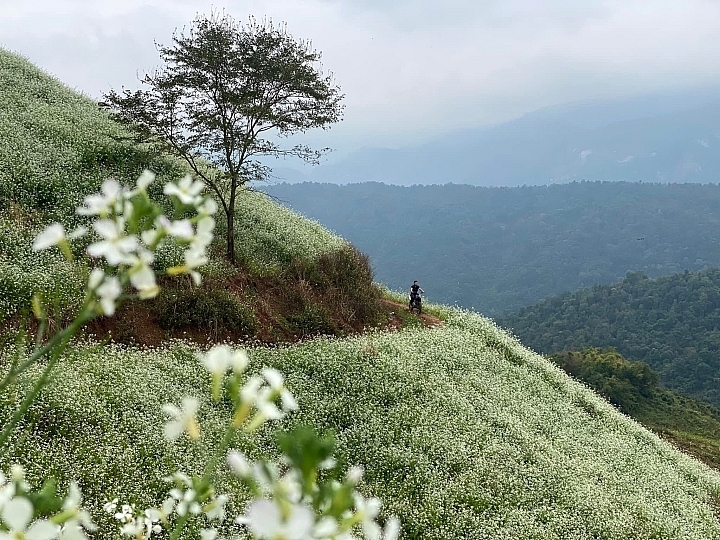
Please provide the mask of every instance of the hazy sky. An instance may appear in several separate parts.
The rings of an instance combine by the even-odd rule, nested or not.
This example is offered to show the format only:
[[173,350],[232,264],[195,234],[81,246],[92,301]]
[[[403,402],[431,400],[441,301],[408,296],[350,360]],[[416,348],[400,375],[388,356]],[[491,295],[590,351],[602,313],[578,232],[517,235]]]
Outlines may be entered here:
[[152,40],[167,44],[174,29],[189,23],[197,12],[207,13],[215,6],[244,21],[249,14],[287,22],[291,35],[311,40],[323,54],[324,68],[333,71],[346,97],[346,121],[317,140],[343,150],[362,145],[403,146],[458,128],[505,120],[542,106],[591,98],[630,95],[648,91],[720,83],[720,3],[715,0],[472,0],[227,0],[223,3],[197,0],[0,0],[0,45],[21,53],[71,86],[97,98],[111,87],[135,86],[136,73],[152,68],[159,61]]

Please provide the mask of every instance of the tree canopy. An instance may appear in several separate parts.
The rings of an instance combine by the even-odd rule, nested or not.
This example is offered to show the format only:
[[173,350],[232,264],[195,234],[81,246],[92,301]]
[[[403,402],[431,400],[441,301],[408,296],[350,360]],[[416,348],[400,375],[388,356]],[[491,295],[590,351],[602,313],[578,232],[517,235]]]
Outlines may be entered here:
[[323,128],[340,120],[343,111],[342,96],[331,75],[324,75],[319,64],[322,55],[308,42],[294,39],[283,25],[277,26],[270,21],[259,22],[251,18],[247,24],[239,24],[229,15],[214,13],[209,16],[198,15],[188,31],[175,32],[171,46],[158,46],[162,67],[142,77],[143,88],[136,90],[110,91],[105,97],[105,105],[112,110],[116,118],[133,127],[140,141],[150,141],[185,160],[195,174],[215,192],[223,208],[227,222],[227,257],[234,262],[234,213],[238,190],[248,182],[266,177],[270,168],[260,160],[264,156],[283,157],[292,156],[311,162],[317,161],[322,152],[301,144],[284,145],[287,136],[314,128]]

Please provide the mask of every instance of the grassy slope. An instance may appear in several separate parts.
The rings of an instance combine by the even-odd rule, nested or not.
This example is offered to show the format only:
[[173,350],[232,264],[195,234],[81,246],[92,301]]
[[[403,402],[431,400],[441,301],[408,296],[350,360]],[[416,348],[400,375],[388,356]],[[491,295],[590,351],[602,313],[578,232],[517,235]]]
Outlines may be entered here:
[[[704,539],[720,537],[720,526],[710,506],[720,493],[720,476],[660,440],[538,355],[531,353],[485,318],[452,311],[446,325],[433,330],[416,329],[337,340],[323,339],[282,349],[251,350],[253,367],[271,364],[289,375],[289,385],[302,407],[289,423],[302,422],[338,432],[341,462],[362,464],[367,470],[365,490],[385,499],[388,511],[399,514],[404,524],[405,538],[553,538],[665,538]],[[12,453],[39,479],[49,473],[80,479],[90,501],[100,501],[127,492],[137,503],[149,503],[161,484],[158,479],[171,467],[207,453],[208,447],[172,446],[162,441],[160,404],[186,395],[207,396],[207,378],[185,344],[161,350],[142,350],[111,347],[75,353],[62,364],[55,381],[34,410],[36,425],[24,427]],[[205,399],[201,414],[207,439],[217,433],[222,407],[212,407]],[[235,442],[253,454],[273,451],[265,431],[252,440]]]
[[[451,312],[445,326],[432,330],[410,329],[397,333],[379,333],[346,340],[318,340],[288,348],[252,350],[254,367],[272,364],[286,373],[303,409],[288,422],[306,422],[338,433],[342,461],[363,464],[367,470],[365,489],[386,499],[388,510],[403,518],[405,538],[720,538],[720,527],[711,506],[720,494],[720,476],[656,438],[540,357],[529,352],[488,321],[476,315]],[[176,448],[162,441],[160,404],[188,395],[205,396],[206,377],[187,344],[177,343],[161,349],[77,348],[61,365],[54,380],[15,439],[12,453],[0,460],[3,469],[11,460],[24,463],[35,481],[53,473],[64,483],[71,477],[79,479],[96,513],[104,498],[127,494],[138,504],[155,503],[165,472],[207,452],[223,411],[203,405],[205,439],[198,448],[182,443]],[[18,57],[0,51],[0,131],[7,146],[0,145],[0,196],[15,206],[3,205],[0,266],[6,270],[0,288],[10,302],[17,302],[40,275],[56,264],[52,259],[13,250],[10,232],[26,228],[14,238],[26,240],[46,219],[67,218],[80,197],[111,173],[129,182],[149,160],[169,176],[178,167],[110,139],[115,129],[93,106]],[[291,215],[273,206],[250,206],[246,245],[261,266],[282,265],[293,252],[322,251],[327,243],[342,242],[309,221],[283,225]],[[267,431],[237,444],[253,454],[273,452]],[[0,396],[0,423],[18,398],[16,392]],[[25,289],[10,289],[8,275],[25,283]],[[265,239],[249,231],[266,231]],[[221,479],[229,491],[233,482]]]
[[657,375],[645,363],[625,360],[620,354],[613,350],[586,349],[581,351],[570,351],[550,356],[550,360],[606,398],[623,412],[714,468],[720,470],[720,410],[705,401],[690,398],[659,385]]
[[[124,132],[97,108],[97,104],[50,77],[21,57],[0,49],[0,216],[0,320],[11,314],[24,304],[38,286],[48,294],[58,293],[60,304],[71,306],[76,299],[82,282],[78,272],[65,264],[60,256],[44,253],[39,255],[29,252],[29,240],[47,221],[58,220],[70,228],[80,222],[74,211],[84,195],[96,191],[105,178],[112,177],[131,185],[143,169],[149,167],[159,173],[158,189],[164,181],[176,179],[185,172],[180,164],[151,151],[119,140]],[[274,272],[294,258],[313,258],[343,246],[345,242],[316,223],[301,217],[257,193],[244,192],[239,199],[236,223],[238,256],[257,272]],[[177,254],[170,251],[159,263],[170,263]],[[215,272],[226,272],[227,268],[217,267]]]

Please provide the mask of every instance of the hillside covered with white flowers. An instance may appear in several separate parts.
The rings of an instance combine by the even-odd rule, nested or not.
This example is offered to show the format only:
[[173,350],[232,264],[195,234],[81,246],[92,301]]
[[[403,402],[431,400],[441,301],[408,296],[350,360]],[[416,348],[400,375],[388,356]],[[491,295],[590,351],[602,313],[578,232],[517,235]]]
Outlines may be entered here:
[[[282,387],[283,414],[276,415],[283,430],[306,424],[319,432],[335,434],[337,469],[343,474],[352,466],[361,466],[365,474],[349,473],[362,495],[383,500],[378,519],[382,524],[397,516],[404,539],[666,539],[703,540],[720,538],[720,475],[665,443],[485,318],[473,313],[433,305],[444,324],[432,328],[410,325],[391,331],[383,326],[347,337],[318,337],[294,344],[246,346],[250,364],[237,370],[266,377],[268,393]],[[219,444],[241,451],[250,460],[279,456],[273,431],[261,416],[275,413],[255,387],[255,393],[228,386],[214,386],[212,399],[207,390],[215,369],[195,340],[163,339],[154,347],[92,341],[86,337],[69,345],[50,378],[0,453],[0,472],[17,463],[25,467],[27,484],[38,487],[52,476],[63,491],[75,480],[97,529],[90,537],[118,538],[117,512],[125,502],[139,509],[161,504],[167,490],[166,476],[176,471],[202,476],[198,466]],[[69,231],[86,224],[74,209],[109,176],[131,186],[146,167],[155,171],[159,181],[131,192],[160,196],[162,185],[184,174],[181,165],[134,144],[91,101],[72,92],[17,56],[0,50],[0,318],[3,324],[0,376],[23,361],[22,328],[34,326],[30,298],[39,290],[62,326],[63,314],[83,304],[86,271],[56,249],[32,250],[33,238],[49,223],[59,221]],[[236,275],[211,248],[204,280],[261,296],[262,287],[291,267],[308,283],[316,278],[317,296],[328,283],[313,262],[347,244],[326,230],[254,193],[247,193],[240,212],[244,224],[237,236],[246,270]],[[0,393],[0,425],[5,425],[46,365],[40,361]],[[226,495],[224,514],[256,516],[243,506],[255,495],[230,472],[217,472],[215,489]],[[8,513],[23,506],[0,475],[0,518],[5,525],[27,528],[34,515],[24,513],[22,523]],[[253,395],[261,421],[242,432],[226,431],[223,418],[242,413],[243,395]],[[357,497],[351,524],[362,526],[366,538],[375,538],[376,505]],[[192,528],[184,538],[248,537],[247,529],[230,519],[208,532]],[[354,538],[348,533],[329,534],[319,521],[316,528],[275,529],[274,538]],[[319,312],[326,305],[318,301],[301,315],[289,313],[284,324],[332,323]],[[183,250],[173,245],[156,252],[155,271],[178,264]],[[188,284],[175,295],[194,295],[196,303],[218,292]],[[195,512],[187,491],[170,504],[180,516]],[[151,525],[135,537],[167,537],[166,532],[154,532],[163,519],[148,514]],[[76,259],[93,252],[81,238],[73,248]],[[196,505],[199,518],[217,519],[218,511]],[[292,512],[298,503],[292,491],[284,494]],[[264,325],[256,304],[246,304],[256,310],[253,325]],[[234,453],[233,469],[243,471],[244,464]],[[385,527],[385,539],[394,537],[394,525]],[[48,539],[62,534],[50,525]],[[183,403],[182,408],[161,406],[166,403]],[[208,332],[206,342],[222,337]],[[172,307],[168,299],[154,308]],[[142,324],[128,317],[124,324]],[[174,286],[160,280],[163,290]]]

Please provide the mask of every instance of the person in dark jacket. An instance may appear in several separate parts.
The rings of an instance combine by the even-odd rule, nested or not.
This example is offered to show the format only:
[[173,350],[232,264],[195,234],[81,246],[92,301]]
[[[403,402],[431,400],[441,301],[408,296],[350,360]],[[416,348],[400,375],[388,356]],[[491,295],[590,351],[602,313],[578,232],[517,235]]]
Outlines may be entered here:
[[414,304],[418,297],[420,293],[426,293],[419,285],[417,280],[415,280],[410,288],[410,308]]

